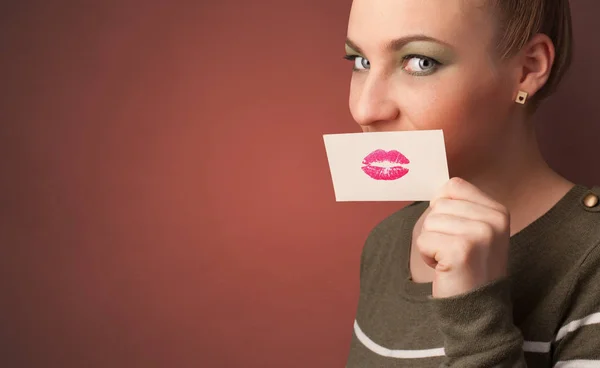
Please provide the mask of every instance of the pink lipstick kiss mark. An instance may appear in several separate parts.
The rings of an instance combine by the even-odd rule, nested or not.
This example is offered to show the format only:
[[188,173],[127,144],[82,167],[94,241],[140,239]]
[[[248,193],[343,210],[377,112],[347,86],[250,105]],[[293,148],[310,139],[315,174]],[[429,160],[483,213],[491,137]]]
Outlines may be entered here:
[[400,165],[411,163],[403,154],[395,150],[387,151],[381,149],[377,149],[364,158],[362,164],[367,166],[363,166],[362,169],[368,176],[376,180],[381,180],[390,181],[399,179],[406,175],[410,170]]

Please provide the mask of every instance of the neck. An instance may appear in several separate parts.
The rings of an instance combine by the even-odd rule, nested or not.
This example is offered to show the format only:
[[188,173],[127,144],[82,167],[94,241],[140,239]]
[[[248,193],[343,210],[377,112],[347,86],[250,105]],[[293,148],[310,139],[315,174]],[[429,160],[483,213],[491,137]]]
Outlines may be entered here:
[[475,175],[465,176],[465,179],[472,183],[497,201],[507,207],[511,215],[511,235],[515,234],[552,208],[574,185],[550,168],[540,152],[533,125],[520,123],[515,125],[522,127],[504,136],[510,138],[503,141],[499,151],[503,153],[502,155],[488,158]]

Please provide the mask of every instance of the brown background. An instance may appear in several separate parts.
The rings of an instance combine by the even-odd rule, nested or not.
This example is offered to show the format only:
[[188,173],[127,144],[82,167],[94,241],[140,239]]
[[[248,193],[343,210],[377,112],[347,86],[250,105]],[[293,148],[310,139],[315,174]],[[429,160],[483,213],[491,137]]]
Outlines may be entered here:
[[[343,367],[351,335],[358,290],[358,269],[361,246],[370,228],[404,203],[335,203],[321,134],[358,131],[346,108],[350,67],[342,58],[350,0],[322,1],[147,1],[121,0],[117,1],[4,1],[0,8],[1,125],[0,238],[0,366],[11,367]],[[538,118],[544,153],[559,171],[582,184],[600,183],[600,168],[598,164],[600,60],[598,43],[600,3],[596,0],[573,0],[577,53],[572,71],[559,93],[543,108]]]

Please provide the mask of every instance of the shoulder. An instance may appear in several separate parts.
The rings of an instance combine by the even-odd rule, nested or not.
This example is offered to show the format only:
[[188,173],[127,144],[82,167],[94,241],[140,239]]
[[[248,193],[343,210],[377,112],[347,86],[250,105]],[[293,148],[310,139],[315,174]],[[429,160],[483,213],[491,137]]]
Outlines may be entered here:
[[598,252],[600,241],[600,187],[592,187],[594,188],[582,191],[576,199],[576,205],[573,209],[563,221],[560,227],[561,232],[567,243],[565,245],[570,253],[574,253],[586,258]]
[[[597,349],[597,340],[587,338],[586,334],[597,334],[600,328],[599,310],[600,306],[600,296],[597,291],[600,283],[600,236],[600,187],[595,187],[583,196],[581,210],[578,215],[568,221],[573,227],[572,246],[568,251],[577,255],[572,265],[572,278],[570,283],[569,290],[563,304],[563,325],[556,340],[561,340],[559,345],[580,344],[576,341],[593,340],[593,349]],[[595,325],[586,329],[577,330],[581,325]],[[565,254],[564,258],[570,257]]]
[[568,221],[574,233],[579,235],[575,238],[581,239],[579,242],[575,240],[575,244],[580,245],[579,250],[582,256],[581,261],[581,266],[593,264],[592,270],[596,275],[600,264],[600,186],[595,186],[581,195],[579,210],[576,215]]
[[597,337],[600,332],[600,296],[597,291],[600,283],[600,220],[600,187],[596,187],[583,191],[578,198],[577,209],[572,212],[572,216],[564,221],[565,229],[568,234],[568,241],[560,255],[561,260],[572,260],[570,272],[560,279],[554,277],[557,292],[564,290],[555,300],[561,300],[557,332],[554,338],[555,343],[554,354],[559,361],[576,354],[581,357],[597,357],[598,345]]
[[[562,287],[569,284],[569,288],[572,293],[581,282],[591,277],[595,279],[594,284],[600,282],[600,274],[598,270],[600,266],[600,186],[589,189],[583,187],[572,199],[573,203],[569,210],[563,214],[563,218],[558,223],[554,224],[553,229],[549,229],[543,243],[545,251],[538,255],[537,259],[547,265],[540,268],[552,273],[557,281],[556,286]],[[534,269],[538,268],[534,265],[530,265]]]

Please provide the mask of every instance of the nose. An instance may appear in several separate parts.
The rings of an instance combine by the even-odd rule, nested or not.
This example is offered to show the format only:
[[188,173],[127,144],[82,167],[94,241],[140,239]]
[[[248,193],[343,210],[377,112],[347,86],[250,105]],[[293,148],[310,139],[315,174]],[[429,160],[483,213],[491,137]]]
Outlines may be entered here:
[[363,80],[352,87],[350,102],[350,109],[354,118],[359,125],[365,130],[376,125],[383,125],[398,119],[400,112],[398,105],[395,101],[391,88],[391,83],[389,79],[374,74],[370,74]]

